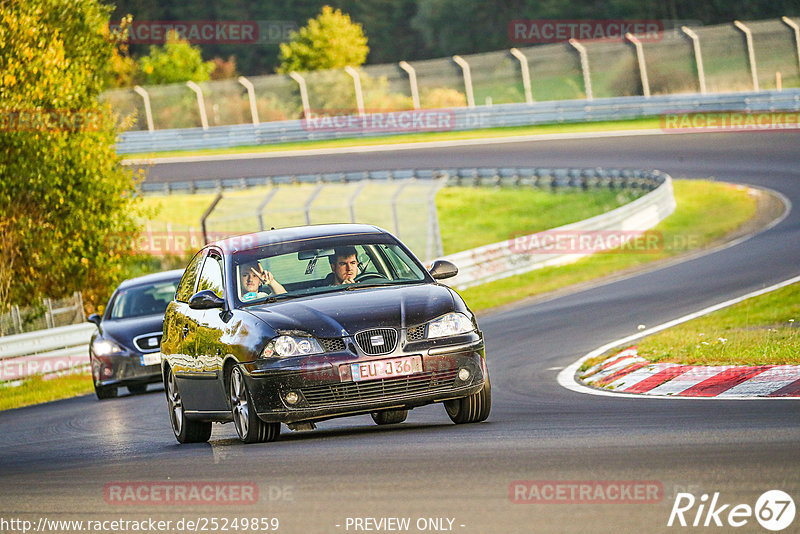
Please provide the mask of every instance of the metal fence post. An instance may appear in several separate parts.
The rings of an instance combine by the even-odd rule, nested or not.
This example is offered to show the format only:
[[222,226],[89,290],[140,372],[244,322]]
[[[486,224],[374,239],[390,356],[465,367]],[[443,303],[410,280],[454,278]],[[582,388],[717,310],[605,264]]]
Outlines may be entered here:
[[687,26],[682,26],[681,29],[692,41],[700,88],[701,95],[707,93],[706,84],[705,75],[700,42],[698,35]]
[[390,199],[394,226],[395,232],[396,237],[400,238],[401,236],[399,218],[397,207],[397,201],[404,188],[408,186],[412,182],[416,179],[412,178],[402,183],[398,184],[397,188]]
[[305,223],[308,225],[312,224],[311,221],[310,212],[311,206],[317,197],[325,186],[324,184],[319,184],[311,193],[305,203],[303,208],[305,216]]
[[148,131],[154,131],[154,126],[151,107],[149,96],[148,92],[142,87],[137,85],[132,89],[141,96],[144,102],[146,120],[148,129]]
[[352,223],[356,223],[356,219],[355,204],[357,198],[361,193],[367,184],[367,181],[360,181],[357,185],[354,193],[349,197],[348,201],[348,205],[350,214],[350,218]]
[[363,117],[365,114],[364,104],[361,83],[359,74],[357,70],[350,66],[346,66],[344,69],[347,74],[350,75],[353,80],[355,92],[357,109],[360,117]]
[[409,78],[410,90],[414,108],[416,110],[420,109],[420,101],[416,73],[415,69],[406,61],[400,61],[399,64],[400,68],[404,70],[408,74]]
[[469,108],[474,108],[475,106],[470,66],[460,55],[454,55],[452,58],[455,63],[460,66],[462,70],[467,100],[467,104]]
[[248,93],[249,102],[253,124],[258,125],[260,121],[259,120],[258,112],[256,104],[256,100],[254,86],[248,79],[243,76],[238,76],[238,82],[245,87]]
[[511,55],[515,57],[520,63],[524,91],[526,103],[530,104],[533,103],[529,69],[527,58],[523,53],[516,48],[511,48],[510,51]]
[[651,95],[644,54],[642,43],[631,33],[626,33],[625,38],[634,45],[636,52],[643,92],[643,96],[647,98]]
[[53,328],[55,327],[51,300],[48,298],[43,298],[42,300],[44,304],[45,308],[45,317],[47,328]]
[[793,30],[794,35],[796,52],[797,56],[799,72],[800,72],[800,26],[788,17],[784,15],[781,20],[788,26]]
[[438,221],[438,215],[436,203],[436,196],[439,190],[447,184],[447,178],[441,178],[434,181],[428,197],[428,233],[426,241],[426,262],[444,255],[441,233]]
[[578,51],[580,58],[582,72],[584,80],[585,90],[587,100],[593,100],[589,61],[586,49],[582,44],[575,39],[570,39],[569,44],[573,46]]
[[201,229],[203,237],[203,245],[208,244],[209,242],[207,234],[206,221],[218,204],[223,197],[223,193],[220,191],[201,217],[200,224],[201,222]]
[[745,37],[753,85],[755,91],[759,91],[759,83],[758,79],[756,61],[753,44],[752,33],[748,27],[738,20],[734,20],[734,25],[744,33]]
[[304,112],[304,118],[309,119],[311,118],[311,114],[308,94],[307,87],[305,80],[299,73],[293,71],[288,74],[292,79],[298,83],[300,90],[302,104]]
[[258,206],[256,211],[259,225],[259,230],[264,232],[265,228],[263,218],[263,212],[266,207],[271,201],[279,189],[274,185],[273,188],[267,193],[262,201]]
[[196,94],[198,106],[200,113],[201,123],[203,130],[208,130],[208,124],[207,117],[202,91],[198,84],[193,81],[189,81],[185,84]]

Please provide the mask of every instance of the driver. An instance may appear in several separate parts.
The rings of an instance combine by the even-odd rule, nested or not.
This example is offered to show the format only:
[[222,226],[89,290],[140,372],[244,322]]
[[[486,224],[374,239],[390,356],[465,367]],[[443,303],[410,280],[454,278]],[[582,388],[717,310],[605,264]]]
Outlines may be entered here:
[[354,246],[343,246],[334,249],[335,254],[329,257],[329,261],[332,273],[332,277],[328,274],[328,279],[334,285],[351,284],[355,282],[355,278],[358,273],[358,269],[357,252]]

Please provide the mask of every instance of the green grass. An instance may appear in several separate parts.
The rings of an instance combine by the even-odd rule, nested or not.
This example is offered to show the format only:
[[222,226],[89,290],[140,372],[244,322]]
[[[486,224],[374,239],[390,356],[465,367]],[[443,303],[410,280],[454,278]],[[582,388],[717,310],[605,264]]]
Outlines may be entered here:
[[639,354],[650,361],[700,365],[761,365],[800,364],[800,284],[794,284],[773,292],[746,300],[735,305],[647,337],[639,343]]
[[367,146],[423,142],[502,137],[510,137],[524,135],[591,132],[622,130],[657,129],[661,127],[660,117],[648,117],[628,120],[554,124],[517,127],[503,127],[464,131],[417,133],[370,137],[282,143],[266,145],[257,145],[201,150],[168,151],[153,153],[123,154],[124,158],[135,159],[153,157],[188,156],[228,154],[280,152],[294,150]]
[[40,376],[38,376],[23,380],[22,384],[18,386],[6,386],[0,387],[0,410],[5,410],[67,398],[87,394],[93,392],[93,386],[91,374],[73,374],[45,380]]
[[445,255],[508,239],[514,235],[526,235],[591,217],[614,209],[635,199],[637,195],[630,192],[599,190],[590,192],[570,191],[553,193],[529,189],[509,188],[498,189],[453,187],[440,190],[436,197],[437,209]]
[[544,268],[463,290],[460,294],[474,311],[486,310],[575,284],[585,282],[658,260],[705,247],[737,228],[754,216],[756,208],[756,198],[747,189],[729,184],[695,180],[682,180],[673,182],[677,207],[674,213],[653,229],[663,235],[663,249],[644,253],[612,252],[592,255],[569,265]]

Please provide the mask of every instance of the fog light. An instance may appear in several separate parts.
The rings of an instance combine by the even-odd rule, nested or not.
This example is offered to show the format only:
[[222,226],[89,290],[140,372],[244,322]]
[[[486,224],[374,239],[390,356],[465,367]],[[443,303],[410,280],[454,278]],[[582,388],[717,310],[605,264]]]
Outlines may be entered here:
[[462,381],[467,381],[470,377],[470,372],[469,370],[465,368],[461,368],[458,373],[458,378]]
[[291,391],[293,392],[288,392],[284,397],[285,400],[288,404],[293,405],[297,403],[300,399],[299,395],[295,392]]

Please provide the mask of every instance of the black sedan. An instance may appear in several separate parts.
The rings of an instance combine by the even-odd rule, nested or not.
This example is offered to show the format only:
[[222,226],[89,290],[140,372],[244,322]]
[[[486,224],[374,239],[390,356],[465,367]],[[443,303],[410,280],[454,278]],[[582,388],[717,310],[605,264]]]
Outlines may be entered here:
[[95,391],[98,399],[116,398],[119,386],[124,386],[133,394],[143,393],[149,383],[161,382],[160,364],[161,360],[159,351],[163,328],[163,317],[168,304],[173,298],[179,281],[183,273],[182,269],[129,279],[121,283],[112,295],[102,317],[94,313],[87,319],[98,327],[91,340],[89,354]]
[[454,264],[436,260],[428,271],[396,237],[374,226],[345,224],[288,228],[236,237],[208,245],[192,259],[165,314],[162,371],[172,428],[178,442],[201,442],[209,439],[212,422],[233,422],[243,442],[270,442],[278,436],[282,423],[295,430],[313,429],[320,420],[369,413],[378,425],[401,423],[412,408],[441,401],[454,423],[472,423],[486,420],[491,408],[491,395],[483,339],[474,315],[455,291],[437,281],[457,274]]

